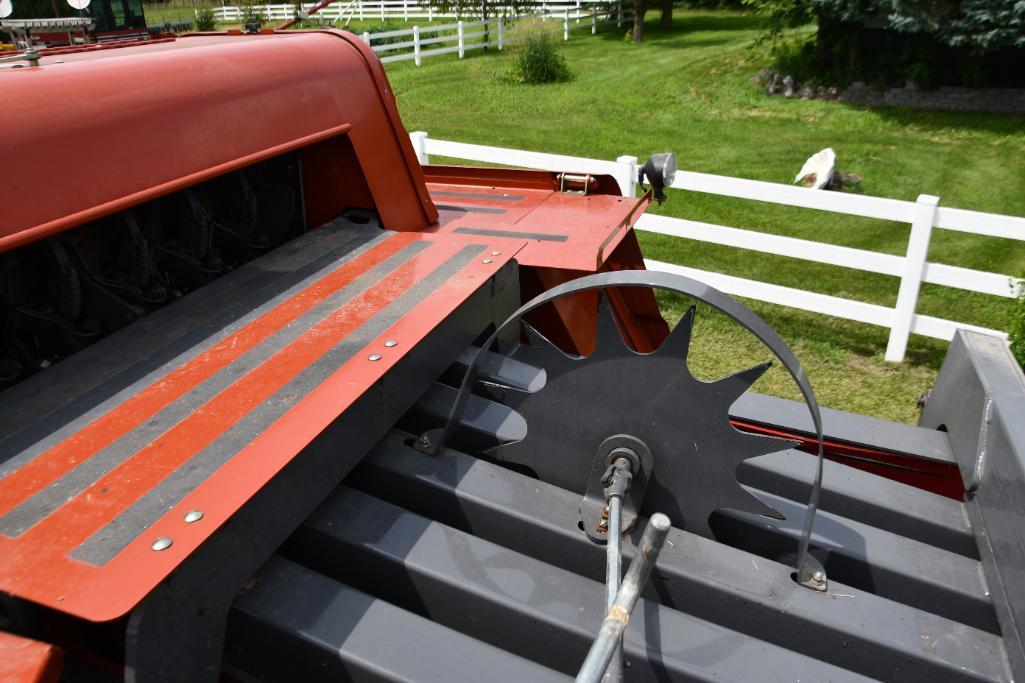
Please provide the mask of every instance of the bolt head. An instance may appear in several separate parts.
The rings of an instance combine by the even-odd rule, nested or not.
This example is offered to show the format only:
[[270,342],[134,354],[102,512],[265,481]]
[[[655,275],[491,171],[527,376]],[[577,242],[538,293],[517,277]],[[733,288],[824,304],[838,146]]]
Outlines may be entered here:
[[817,583],[824,583],[826,579],[826,574],[821,570],[816,570],[812,575],[812,580]]
[[395,340],[388,340],[384,342],[384,346],[389,348],[394,347],[399,343]]
[[486,264],[490,264],[493,263],[493,259],[487,258],[486,258],[482,260],[482,263]]
[[383,357],[379,354],[375,353],[368,356],[368,360],[373,361],[377,361],[381,359]]
[[502,252],[500,251],[494,250],[496,251],[491,251],[491,255],[493,256],[497,256],[501,255]]
[[197,522],[203,518],[204,514],[201,510],[195,509],[186,513],[184,517],[184,521],[191,524]]
[[425,434],[419,437],[418,442],[421,446],[427,447],[431,445],[429,437]]
[[173,539],[166,537],[162,537],[155,540],[151,546],[152,550],[157,551],[162,551],[168,548],[173,544]]

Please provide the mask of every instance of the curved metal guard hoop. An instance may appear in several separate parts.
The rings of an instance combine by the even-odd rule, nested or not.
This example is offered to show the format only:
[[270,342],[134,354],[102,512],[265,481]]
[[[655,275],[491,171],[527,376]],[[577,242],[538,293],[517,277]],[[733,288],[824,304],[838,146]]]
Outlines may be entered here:
[[562,296],[612,287],[642,287],[663,289],[693,298],[722,312],[751,332],[778,358],[797,384],[812,416],[818,443],[817,468],[800,539],[796,569],[798,583],[819,590],[825,590],[825,582],[817,561],[808,552],[821,489],[824,453],[823,432],[819,407],[812,388],[799,362],[779,335],[755,313],[723,292],[693,279],[677,274],[639,270],[626,270],[588,275],[555,287],[535,297],[520,307],[495,330],[481,346],[466,370],[445,427],[424,432],[415,446],[423,452],[434,455],[442,451],[459,423],[478,373],[478,364],[484,352],[490,348],[502,330],[531,311]]

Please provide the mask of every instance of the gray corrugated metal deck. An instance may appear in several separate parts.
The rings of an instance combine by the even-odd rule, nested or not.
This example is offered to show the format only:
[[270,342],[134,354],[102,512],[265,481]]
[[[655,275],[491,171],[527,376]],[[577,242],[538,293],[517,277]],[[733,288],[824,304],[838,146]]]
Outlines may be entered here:
[[[790,578],[791,567],[702,537],[674,530],[655,570],[654,590],[663,604],[794,651],[882,680],[1008,680],[1000,638],[987,632],[872,593],[870,589],[849,587],[833,581],[828,596],[797,587]],[[355,486],[425,516],[535,558],[545,566],[558,567],[598,581],[602,578],[604,551],[575,529],[579,496],[458,452],[430,459],[405,446],[403,435],[393,432],[348,480]],[[890,580],[913,587],[921,582],[913,566],[898,566]],[[977,572],[951,580],[964,592],[983,585]],[[914,597],[892,589],[894,598]],[[885,558],[893,565],[901,558]],[[600,603],[600,589],[593,598]]]
[[[744,461],[737,478],[788,518],[782,521],[723,509],[712,517],[716,541],[674,528],[627,636],[627,680],[751,680],[1012,681],[1009,659],[966,504],[828,461],[812,549],[830,574],[828,593],[813,592],[794,583],[792,564],[816,460],[804,452],[789,450]],[[386,609],[390,620],[431,619],[453,643],[470,638],[468,666],[448,680],[477,680],[493,656],[540,664],[545,675],[574,675],[604,612],[604,548],[591,542],[578,527],[580,495],[456,450],[432,458],[411,448],[412,435],[444,419],[455,391],[439,382],[398,423],[409,432],[393,429],[282,550],[292,573],[301,572],[303,590],[261,574],[267,599],[289,614],[288,604],[311,605],[324,590],[355,633],[366,626],[363,615]],[[953,459],[947,433],[828,411],[827,427],[836,438],[948,462]],[[502,360],[495,356],[481,376],[488,388],[474,396],[453,443],[482,448],[522,435],[527,428],[518,414],[495,400],[502,398]],[[274,634],[307,649],[312,635],[289,633],[283,616],[251,605],[245,618],[246,633]],[[765,397],[749,398],[737,415],[759,420],[778,408],[783,427],[798,430],[804,426],[793,407]],[[390,654],[380,647],[359,666],[382,666],[381,680],[405,680],[386,666]],[[351,657],[349,641],[338,635],[320,638],[318,647]],[[536,380],[529,366],[517,365],[507,387]],[[428,656],[426,672],[438,663]],[[628,541],[626,559],[635,551]]]

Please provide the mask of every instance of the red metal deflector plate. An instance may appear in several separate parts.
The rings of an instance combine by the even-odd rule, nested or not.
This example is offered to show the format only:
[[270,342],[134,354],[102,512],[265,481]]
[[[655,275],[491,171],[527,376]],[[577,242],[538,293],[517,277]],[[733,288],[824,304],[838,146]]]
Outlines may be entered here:
[[63,659],[61,651],[56,646],[0,632],[0,681],[7,683],[55,683],[59,680]]
[[[517,249],[489,247],[490,240],[469,236],[385,233],[357,256],[330,264],[304,286],[214,342],[96,418],[39,451],[15,455],[16,468],[0,474],[0,590],[95,622],[124,616],[336,418],[510,259]],[[188,511],[202,510],[202,519],[189,523],[184,517]],[[171,546],[154,551],[155,540],[173,538]]]
[[646,200],[604,194],[580,195],[530,188],[428,183],[429,192],[439,212],[439,232],[486,238],[497,244],[526,241],[527,245],[516,255],[520,265],[595,272],[623,238],[633,221],[643,210]]

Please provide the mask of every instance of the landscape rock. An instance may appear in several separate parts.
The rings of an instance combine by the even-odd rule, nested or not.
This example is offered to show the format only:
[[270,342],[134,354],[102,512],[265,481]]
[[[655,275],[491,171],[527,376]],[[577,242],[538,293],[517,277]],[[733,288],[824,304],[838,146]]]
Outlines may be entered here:
[[792,76],[788,75],[783,78],[783,93],[784,97],[791,98],[794,96],[794,92],[795,82]]
[[862,179],[861,175],[854,173],[842,171],[835,171],[831,180],[825,189],[840,191],[851,188],[859,184]]
[[835,87],[799,83],[790,75],[783,74],[767,69],[761,69],[751,80],[764,86],[767,95],[782,95],[789,98],[837,100],[848,103],[872,106],[894,106],[928,110],[1025,114],[1025,89],[943,87],[933,90],[923,90],[910,79],[903,88],[881,88],[867,85],[862,81],[857,81],[841,92]]
[[912,109],[943,111],[985,112],[996,113],[1025,114],[1025,89],[944,87],[933,90],[923,90],[908,87],[884,89],[870,88],[863,85],[854,84],[840,94],[839,99],[844,102],[870,106],[897,106]]

